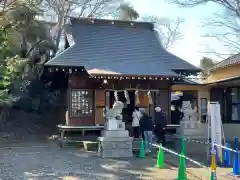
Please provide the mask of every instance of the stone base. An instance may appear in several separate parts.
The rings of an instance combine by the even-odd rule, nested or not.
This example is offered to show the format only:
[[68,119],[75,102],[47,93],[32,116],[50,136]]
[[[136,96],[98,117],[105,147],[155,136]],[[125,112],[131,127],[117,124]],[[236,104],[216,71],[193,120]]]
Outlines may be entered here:
[[107,121],[106,125],[106,129],[109,130],[125,130],[125,124],[126,123],[122,122],[122,120],[111,119]]
[[208,125],[206,124],[202,124],[198,122],[194,121],[183,121],[181,122],[180,123],[180,135],[183,136],[188,139],[198,140],[202,140],[206,139],[207,141],[208,137]]
[[[118,137],[110,137],[112,136],[99,137],[99,147],[98,152],[101,158],[118,158],[129,157],[133,157],[132,146],[132,144],[133,138],[126,136],[126,134],[122,137],[120,137],[121,132],[116,131],[114,132],[120,136]],[[112,131],[107,131],[106,130],[105,135],[109,135],[113,133]]]
[[103,132],[102,130],[101,136],[104,137],[110,137],[112,138],[117,137],[115,138],[124,137],[129,137],[129,131],[125,130],[104,130]]

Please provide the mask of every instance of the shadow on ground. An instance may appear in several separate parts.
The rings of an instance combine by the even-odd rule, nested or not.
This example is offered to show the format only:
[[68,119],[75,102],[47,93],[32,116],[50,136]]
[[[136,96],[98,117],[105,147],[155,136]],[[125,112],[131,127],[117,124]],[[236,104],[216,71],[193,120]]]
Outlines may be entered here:
[[[164,169],[155,168],[156,160],[156,152],[142,159],[139,159],[135,157],[126,159],[103,159],[98,156],[96,152],[85,152],[80,144],[74,144],[74,146],[68,146],[62,149],[58,149],[56,141],[44,140],[39,138],[36,140],[26,141],[17,141],[9,142],[8,146],[4,145],[0,146],[0,154],[1,158],[0,163],[0,179],[14,179],[52,180],[58,179],[67,180],[92,180],[96,179],[101,180],[135,180],[139,179],[152,180],[171,180],[176,179],[178,173],[177,169],[179,162],[179,158],[175,156],[165,153],[165,159],[172,165],[166,164]],[[191,180],[208,179],[209,173],[209,169],[200,169],[189,162],[188,174],[188,178]],[[230,177],[226,178],[226,176],[229,170],[219,170],[219,175],[218,180],[231,179]]]
[[[41,142],[38,142],[38,146],[34,143],[19,142],[17,146],[0,148],[1,161],[0,174],[0,179],[29,179],[44,180],[51,179],[92,180],[96,179],[113,180],[124,179],[128,180],[141,179],[153,179],[155,180],[174,179],[177,174],[175,169],[167,165],[166,164],[166,169],[159,170],[154,167],[156,162],[151,156],[143,159],[134,158],[122,159],[102,159],[94,152],[85,152],[79,147],[67,147],[63,149],[57,149],[55,142]],[[171,176],[163,174],[172,171]]]

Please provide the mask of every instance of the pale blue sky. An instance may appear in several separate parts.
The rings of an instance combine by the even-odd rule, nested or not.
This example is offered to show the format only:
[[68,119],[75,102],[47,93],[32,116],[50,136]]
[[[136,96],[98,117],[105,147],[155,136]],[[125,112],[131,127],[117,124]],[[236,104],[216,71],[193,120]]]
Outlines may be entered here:
[[[178,56],[191,63],[195,65],[199,65],[199,61],[204,54],[203,52],[206,47],[203,46],[203,44],[210,43],[200,36],[206,29],[201,28],[201,23],[206,19],[212,18],[214,12],[220,11],[220,8],[214,4],[211,3],[197,7],[191,8],[181,8],[173,4],[170,4],[163,0],[128,0],[140,14],[140,15],[144,15],[148,14],[152,15],[156,15],[160,17],[168,17],[174,19],[178,17],[185,19],[183,26],[182,24],[182,29],[184,34],[184,38],[175,45],[170,51]],[[216,44],[212,44],[212,46],[216,46]]]

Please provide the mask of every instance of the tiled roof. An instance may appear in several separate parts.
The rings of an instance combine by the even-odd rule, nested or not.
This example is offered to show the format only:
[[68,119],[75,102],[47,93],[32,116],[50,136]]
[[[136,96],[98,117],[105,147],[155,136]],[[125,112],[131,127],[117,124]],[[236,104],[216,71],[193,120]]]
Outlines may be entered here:
[[221,61],[212,67],[208,69],[206,70],[208,71],[212,71],[217,70],[217,69],[226,67],[237,64],[240,64],[240,53],[238,54],[237,54],[226,59],[222,61]]
[[117,73],[129,75],[152,75],[175,76],[178,75],[172,71],[177,70],[182,70],[199,71],[199,69],[165,50],[160,44],[157,34],[153,31],[153,24],[149,23],[119,21],[101,20],[94,20],[94,24],[88,19],[84,19],[78,20],[74,19],[71,21],[72,27],[72,33],[75,44],[45,64],[48,66],[66,66],[70,67],[83,66],[88,70],[95,69],[100,69],[106,71],[111,71]]

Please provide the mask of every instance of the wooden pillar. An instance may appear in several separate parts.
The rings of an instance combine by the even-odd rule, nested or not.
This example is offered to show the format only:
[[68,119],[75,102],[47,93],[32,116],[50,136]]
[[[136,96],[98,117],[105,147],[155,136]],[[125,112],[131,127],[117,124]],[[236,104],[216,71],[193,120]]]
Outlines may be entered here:
[[111,108],[110,95],[110,91],[105,91],[105,106],[109,108]]
[[169,90],[165,89],[163,90],[160,89],[157,93],[156,91],[156,107],[160,107],[165,113],[166,114],[167,122],[170,123],[170,94]]
[[105,109],[105,90],[103,89],[98,89],[96,90],[95,91],[95,107],[96,105],[95,110],[95,125],[102,125],[104,124],[103,109],[104,107]]

